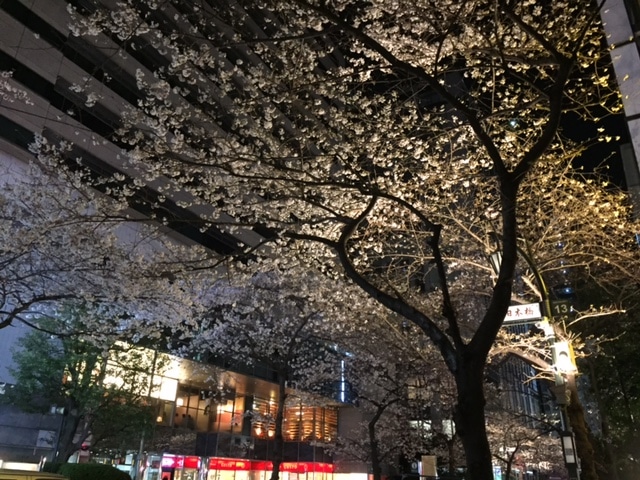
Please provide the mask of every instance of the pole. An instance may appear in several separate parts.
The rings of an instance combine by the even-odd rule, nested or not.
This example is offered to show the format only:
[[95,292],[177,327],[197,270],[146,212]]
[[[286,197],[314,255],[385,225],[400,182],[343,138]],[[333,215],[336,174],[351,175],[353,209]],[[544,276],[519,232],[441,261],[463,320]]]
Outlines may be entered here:
[[143,427],[140,440],[139,449],[134,463],[133,476],[132,480],[140,480],[143,467],[143,458],[144,446],[145,430]]
[[65,407],[59,407],[54,405],[50,407],[50,413],[60,416],[60,421],[57,428],[52,457],[50,461],[53,462],[59,461],[58,458],[60,448],[61,440],[65,432],[64,432],[66,424],[66,419],[68,412]]
[[[556,402],[560,408],[561,426],[563,432],[561,440],[562,441],[563,455],[569,476],[569,480],[580,480],[578,464],[578,459],[575,448],[575,442],[572,428],[569,419],[567,406],[570,400],[568,396],[567,384],[567,380],[560,371],[556,376],[556,387],[562,387],[560,392],[557,388],[552,390],[556,398]],[[552,323],[554,319],[550,299],[549,291],[545,282],[528,252],[517,246],[518,251],[531,270],[540,289],[542,312],[544,318]],[[550,331],[552,334],[546,337],[552,345],[556,341],[555,332],[552,327]],[[571,451],[568,450],[568,446],[564,444],[565,438],[570,438]]]
[[[567,380],[562,372],[558,371],[555,375],[555,386],[551,388],[556,398],[556,402],[560,408],[560,416],[562,432],[561,438],[563,451],[563,455],[570,480],[580,480],[578,464],[578,458],[576,453],[574,435],[569,420],[567,409],[569,399],[567,395]],[[542,327],[546,338],[552,348],[556,343],[556,337],[553,325],[548,324],[554,320],[548,288],[542,276],[536,266],[529,252],[516,245],[516,249],[519,255],[525,260],[533,275],[540,291],[542,315],[543,315]],[[491,258],[491,264],[499,270],[499,265],[493,265],[497,262]],[[565,445],[565,438],[570,439],[570,450],[569,445]],[[500,256],[498,255],[498,264]]]

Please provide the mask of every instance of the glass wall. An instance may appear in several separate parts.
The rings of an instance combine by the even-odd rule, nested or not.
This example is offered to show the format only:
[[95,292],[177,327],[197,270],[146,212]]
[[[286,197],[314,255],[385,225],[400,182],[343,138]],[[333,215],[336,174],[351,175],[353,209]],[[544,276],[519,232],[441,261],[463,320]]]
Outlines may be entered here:
[[178,388],[176,400],[176,407],[174,417],[174,426],[181,427],[193,430],[199,430],[206,431],[208,428],[208,411],[205,411],[206,407],[206,400],[201,394],[199,389],[189,387],[181,383]]
[[212,431],[226,433],[240,433],[242,428],[242,422],[244,411],[244,397],[240,396],[227,399],[216,399],[207,391],[181,384],[178,389],[175,405],[175,410],[173,426],[204,432]]
[[252,427],[252,436],[259,438],[272,438],[275,433],[275,426],[274,421],[276,416],[277,404],[275,401],[254,397],[252,408],[252,417],[251,421]]
[[[213,395],[207,391],[181,383],[177,389],[174,412],[171,414],[167,405],[163,405],[162,417],[164,425],[172,417],[171,426],[202,432],[211,432],[238,435],[250,435],[257,438],[271,439],[275,432],[275,422],[277,403],[269,399],[257,397],[231,394],[221,395]],[[286,441],[315,441],[330,442],[334,440],[337,434],[337,408],[309,406],[298,404],[285,408],[283,432]]]
[[335,437],[337,433],[337,409],[325,407],[319,407],[299,405],[298,406],[286,408],[285,412],[284,435],[286,441],[314,441],[331,442]]
[[[318,407],[299,404],[294,406],[286,407],[284,414],[283,433],[286,441],[316,441],[331,442],[337,435],[337,409],[329,407]],[[273,438],[275,428],[274,422],[278,403],[267,399],[254,398],[253,403],[252,428],[252,435],[259,438]]]

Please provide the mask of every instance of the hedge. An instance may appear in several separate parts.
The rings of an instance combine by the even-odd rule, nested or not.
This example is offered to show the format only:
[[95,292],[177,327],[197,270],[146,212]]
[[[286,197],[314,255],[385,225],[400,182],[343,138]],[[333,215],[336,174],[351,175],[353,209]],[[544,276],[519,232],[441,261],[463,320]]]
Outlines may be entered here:
[[47,463],[43,470],[53,473],[58,473],[66,476],[71,480],[131,480],[130,475],[110,465],[94,463],[79,464],[71,463]]

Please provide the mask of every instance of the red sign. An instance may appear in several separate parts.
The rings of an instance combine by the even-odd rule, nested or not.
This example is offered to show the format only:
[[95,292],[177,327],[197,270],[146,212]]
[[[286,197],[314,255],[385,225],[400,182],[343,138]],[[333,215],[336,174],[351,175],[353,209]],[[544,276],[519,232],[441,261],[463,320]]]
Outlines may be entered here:
[[[208,467],[209,470],[244,471],[272,471],[274,465],[269,461],[251,461],[242,459],[222,458],[209,458]],[[283,462],[280,466],[280,471],[285,472],[300,473],[314,472],[333,473],[334,469],[334,465],[329,463],[309,462]]]
[[280,471],[285,472],[301,473],[305,473],[309,471],[307,463],[299,462],[283,462],[280,466]]
[[251,469],[251,461],[239,459],[223,458],[210,458],[208,466],[209,470],[213,470],[250,471]]
[[200,469],[201,465],[201,458],[197,456],[188,456],[184,458],[184,462],[183,466],[184,468],[195,469]]
[[161,467],[166,468],[182,468],[184,464],[184,457],[175,455],[163,455],[161,462]]
[[272,462],[266,461],[252,461],[251,464],[251,470],[256,471],[271,471],[272,469]]

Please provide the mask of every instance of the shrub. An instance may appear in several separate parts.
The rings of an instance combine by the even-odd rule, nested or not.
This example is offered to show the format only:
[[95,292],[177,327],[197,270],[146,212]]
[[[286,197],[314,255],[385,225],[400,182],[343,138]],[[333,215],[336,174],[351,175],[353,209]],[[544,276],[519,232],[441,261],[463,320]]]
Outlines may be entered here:
[[68,463],[66,464],[62,464],[58,470],[57,473],[67,476],[71,480],[131,480],[130,475],[114,467],[109,465],[93,463],[83,464],[74,464]]
[[57,462],[48,462],[43,465],[42,470],[43,472],[52,473],[59,473],[59,469],[60,469],[62,465],[65,465],[65,463]]

